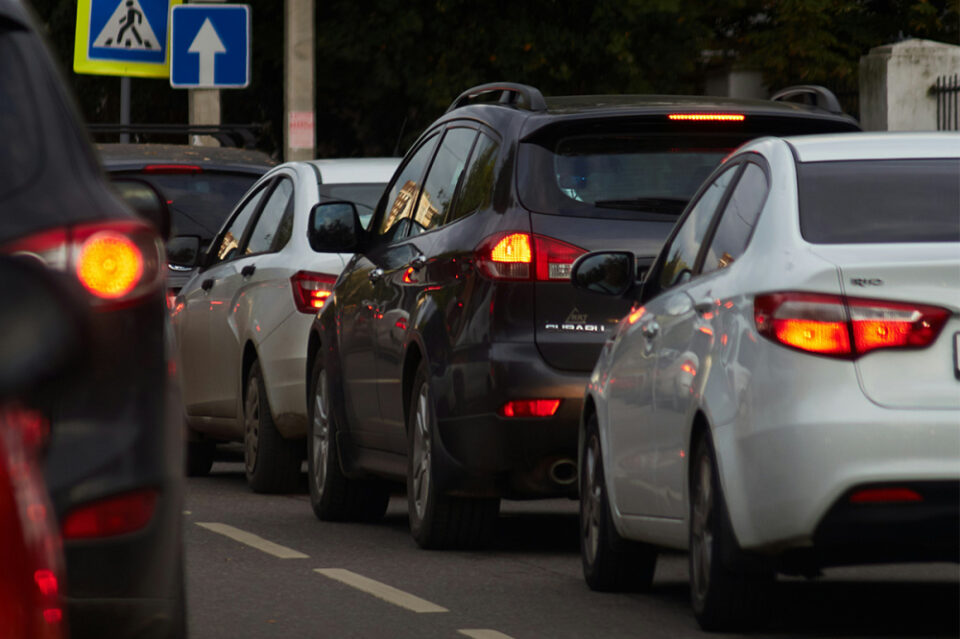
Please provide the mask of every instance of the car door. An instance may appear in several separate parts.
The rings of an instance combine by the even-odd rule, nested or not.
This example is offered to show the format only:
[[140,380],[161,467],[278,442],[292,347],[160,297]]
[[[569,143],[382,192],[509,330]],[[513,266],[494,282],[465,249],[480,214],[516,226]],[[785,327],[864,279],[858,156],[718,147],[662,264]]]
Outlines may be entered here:
[[237,267],[240,246],[249,225],[256,215],[272,182],[272,178],[258,183],[237,208],[211,245],[202,268],[181,291],[179,299],[183,306],[174,315],[180,355],[182,390],[187,415],[210,417],[230,417],[235,415],[235,404],[222,394],[217,376],[219,354],[212,338],[215,328],[224,322],[227,312],[226,301],[230,296],[227,289],[232,276],[240,272]]
[[407,237],[393,248],[389,260],[383,264],[384,273],[377,290],[380,312],[376,324],[378,393],[383,428],[392,449],[401,452],[406,450],[406,438],[402,374],[407,332],[414,313],[421,303],[431,303],[423,294],[425,290],[441,285],[437,276],[437,257],[443,250],[443,224],[454,200],[459,182],[477,135],[477,129],[455,126],[445,132],[423,182],[423,186],[413,208]]
[[[693,412],[700,404],[708,368],[721,369],[723,362],[710,357],[715,342],[724,332],[726,308],[724,302],[731,290],[726,278],[727,270],[744,253],[766,196],[768,181],[764,170],[758,163],[746,162],[741,165],[734,184],[720,202],[720,216],[715,216],[700,250],[693,280],[677,287],[665,302],[660,324],[661,332],[655,383],[658,395],[654,414],[656,446],[659,460],[656,479],[663,501],[663,516],[683,518],[687,511],[684,493],[687,466],[684,462]],[[712,403],[714,427],[733,418],[724,414],[724,402]]]
[[388,304],[389,294],[384,292],[383,276],[409,263],[413,256],[412,247],[404,243],[421,186],[423,177],[440,136],[434,134],[418,146],[389,185],[371,222],[368,246],[364,252],[354,256],[336,290],[338,299],[339,350],[343,376],[345,399],[349,412],[349,426],[358,445],[381,450],[392,450],[389,431],[382,423],[378,392],[377,353],[377,326],[383,312],[381,304]]
[[683,353],[672,353],[678,346],[672,334],[677,323],[687,320],[695,310],[682,285],[691,279],[702,242],[706,236],[713,216],[738,168],[731,166],[704,187],[671,236],[650,272],[651,281],[644,284],[644,305],[628,317],[626,331],[614,355],[614,363],[610,372],[609,431],[609,449],[615,458],[611,468],[617,506],[621,513],[629,515],[666,516],[666,499],[658,480],[660,466],[668,463],[659,441],[660,425],[658,421],[663,403],[673,401],[675,393],[665,392],[661,385],[668,383],[659,367],[674,359],[682,359]]

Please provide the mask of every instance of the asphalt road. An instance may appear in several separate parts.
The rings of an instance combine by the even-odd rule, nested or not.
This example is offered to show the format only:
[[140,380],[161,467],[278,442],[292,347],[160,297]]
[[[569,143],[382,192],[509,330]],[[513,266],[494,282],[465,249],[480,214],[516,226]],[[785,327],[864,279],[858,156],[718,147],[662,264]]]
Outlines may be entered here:
[[[217,462],[210,477],[189,479],[184,518],[190,631],[192,639],[243,638],[378,638],[471,637],[478,639],[633,637],[645,639],[703,637],[688,607],[686,555],[668,554],[661,558],[651,594],[603,594],[590,592],[581,577],[575,501],[503,502],[498,541],[493,549],[480,552],[418,550],[407,529],[406,499],[400,495],[393,497],[385,520],[377,524],[330,524],[315,520],[306,494],[283,496],[255,495],[247,489],[240,462]],[[960,568],[951,564],[834,569],[818,580],[780,579],[772,599],[770,622],[750,637],[957,637],[960,633]]]

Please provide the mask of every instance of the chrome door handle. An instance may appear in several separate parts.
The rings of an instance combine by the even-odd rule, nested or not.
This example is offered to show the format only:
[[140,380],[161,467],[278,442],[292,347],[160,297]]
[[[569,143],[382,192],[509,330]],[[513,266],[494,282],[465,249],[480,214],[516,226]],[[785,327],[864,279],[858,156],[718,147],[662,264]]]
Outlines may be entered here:
[[660,328],[657,322],[653,321],[649,321],[641,326],[641,332],[644,337],[648,339],[653,339],[659,334]]
[[425,266],[426,262],[426,258],[423,254],[419,254],[411,260],[408,265],[416,271],[421,270]]
[[368,278],[371,283],[376,282],[382,278],[384,273],[383,269],[380,268],[376,268],[369,272]]

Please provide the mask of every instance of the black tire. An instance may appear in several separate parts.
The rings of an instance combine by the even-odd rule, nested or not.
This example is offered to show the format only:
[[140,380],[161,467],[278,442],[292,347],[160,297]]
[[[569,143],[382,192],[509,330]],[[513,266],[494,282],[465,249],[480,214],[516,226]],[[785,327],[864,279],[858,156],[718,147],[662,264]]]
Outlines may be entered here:
[[603,466],[597,419],[595,415],[591,415],[587,422],[587,427],[580,465],[581,472],[580,501],[580,536],[582,565],[585,581],[592,590],[604,592],[643,591],[651,587],[656,569],[657,549],[649,545],[624,539],[617,533],[612,519]]
[[330,407],[330,388],[324,368],[322,353],[319,353],[312,367],[308,409],[309,433],[307,440],[308,480],[311,506],[316,517],[324,521],[375,521],[381,519],[386,511],[390,498],[389,486],[384,482],[376,480],[353,480],[346,477],[341,468],[336,435],[338,428]]
[[185,461],[187,477],[198,477],[207,476],[210,472],[214,461],[215,449],[215,443],[210,441],[192,441],[188,440],[186,443],[186,456]]
[[413,382],[408,423],[408,461],[407,484],[408,508],[411,533],[418,545],[424,549],[475,548],[486,546],[493,538],[499,511],[499,498],[469,498],[444,495],[437,489],[436,467],[434,463],[436,418],[428,381],[427,363],[421,362]]
[[303,440],[288,440],[282,437],[274,423],[259,362],[255,361],[250,367],[243,404],[244,448],[245,467],[248,484],[255,493],[291,493],[299,490]]
[[704,434],[698,438],[693,447],[693,464],[690,479],[690,581],[691,603],[697,620],[704,631],[733,631],[750,629],[763,622],[767,601],[774,579],[774,572],[745,556],[737,543],[727,512],[718,474],[715,454],[708,435]]

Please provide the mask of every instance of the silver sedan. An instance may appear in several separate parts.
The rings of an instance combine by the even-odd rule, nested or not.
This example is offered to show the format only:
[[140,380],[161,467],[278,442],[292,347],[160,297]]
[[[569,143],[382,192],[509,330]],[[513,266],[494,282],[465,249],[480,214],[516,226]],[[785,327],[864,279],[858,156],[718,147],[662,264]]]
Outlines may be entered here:
[[596,591],[649,587],[660,546],[690,551],[691,603],[701,627],[715,631],[748,625],[764,613],[763,599],[777,573],[814,575],[825,566],[873,562],[957,560],[960,555],[960,148],[958,134],[846,134],[758,140],[739,149],[708,178],[678,223],[640,289],[633,281],[637,266],[630,252],[591,253],[577,261],[572,276],[577,286],[603,294],[635,296],[637,304],[605,345],[587,390],[580,436],[582,558],[586,581]]

